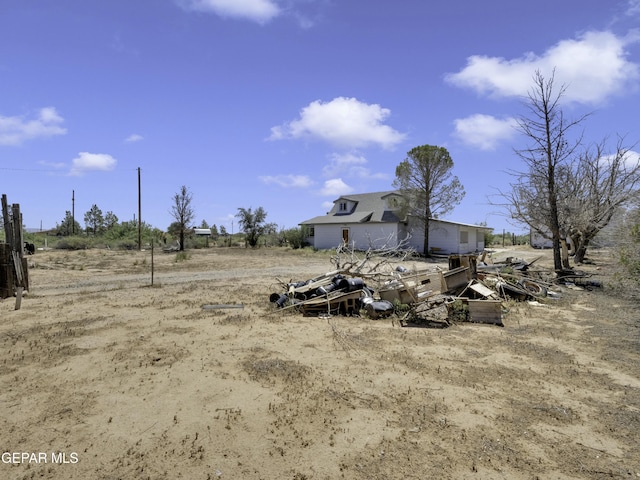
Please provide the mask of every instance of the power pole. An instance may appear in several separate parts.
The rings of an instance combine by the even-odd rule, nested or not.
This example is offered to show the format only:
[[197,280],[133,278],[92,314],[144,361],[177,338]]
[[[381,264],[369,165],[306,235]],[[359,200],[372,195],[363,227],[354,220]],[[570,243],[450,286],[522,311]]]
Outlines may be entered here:
[[141,171],[140,167],[137,168],[138,176],[138,249],[140,252],[141,248]]
[[75,190],[72,190],[72,235],[75,235]]

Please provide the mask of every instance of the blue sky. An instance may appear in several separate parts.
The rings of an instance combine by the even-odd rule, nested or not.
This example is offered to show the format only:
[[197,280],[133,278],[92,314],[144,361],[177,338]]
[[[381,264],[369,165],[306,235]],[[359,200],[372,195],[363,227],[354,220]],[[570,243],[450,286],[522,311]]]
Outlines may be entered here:
[[525,146],[513,120],[526,112],[523,102],[537,69],[568,87],[562,105],[569,118],[593,112],[584,125],[585,139],[592,142],[622,134],[630,145],[640,140],[640,0],[540,0],[536,2],[450,0],[446,2],[366,0],[0,0],[0,193],[6,193],[10,203],[20,203],[26,227],[53,228],[71,208],[74,191],[76,219],[84,226],[83,215],[93,204],[128,221],[138,214],[137,168],[141,168],[142,220],[164,230],[171,222],[172,197],[184,184],[192,193],[197,225],[203,220],[237,232],[237,208],[265,208],[267,220],[287,229],[326,211],[341,194],[391,190],[396,167],[411,148],[424,144],[443,146],[451,153],[456,174],[468,194],[446,219],[468,223],[484,222],[498,230],[520,231],[487,199],[499,189],[507,189],[511,179],[505,171],[523,167],[512,150]]

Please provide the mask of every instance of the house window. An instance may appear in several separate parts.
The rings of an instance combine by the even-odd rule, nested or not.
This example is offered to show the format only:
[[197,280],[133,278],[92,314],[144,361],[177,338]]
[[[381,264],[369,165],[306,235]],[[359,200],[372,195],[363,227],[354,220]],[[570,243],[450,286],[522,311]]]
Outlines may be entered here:
[[308,232],[309,237],[314,237],[315,235],[315,227],[311,226],[308,231],[309,233]]
[[338,206],[338,210],[341,212],[343,212],[347,211],[347,203],[345,202],[340,202]]
[[460,231],[460,242],[461,244],[465,244],[469,242],[469,232],[467,231]]

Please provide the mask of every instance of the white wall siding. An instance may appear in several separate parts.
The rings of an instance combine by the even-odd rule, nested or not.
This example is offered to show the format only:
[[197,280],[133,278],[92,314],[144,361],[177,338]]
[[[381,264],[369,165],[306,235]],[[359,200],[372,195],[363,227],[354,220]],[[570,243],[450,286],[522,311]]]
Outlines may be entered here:
[[396,224],[348,224],[346,225],[316,225],[314,229],[313,245],[317,249],[323,250],[336,248],[342,242],[343,236],[343,229],[349,229],[349,243],[359,250],[367,250],[373,244],[374,248],[382,248],[390,239],[394,246],[398,243],[398,228]]
[[[530,245],[534,248],[553,248],[553,242],[551,239],[544,236],[540,234],[531,228],[530,233]],[[551,237],[551,234],[547,235]]]
[[370,248],[380,248],[387,247],[392,248],[398,245],[398,229],[396,224],[358,224],[350,226],[350,243],[355,245],[355,248],[359,250],[366,250]]
[[[459,247],[459,234],[456,225],[431,220],[429,223],[429,247],[440,251],[443,253],[458,253]],[[411,238],[410,242],[412,247],[419,253],[423,253],[424,241],[424,237],[423,226],[418,222],[412,223],[410,232]]]
[[474,241],[471,241],[471,232],[470,235],[470,250],[465,253],[470,253],[475,251],[482,252],[485,246],[484,241],[484,230],[476,229],[472,231],[475,237]]
[[[463,254],[484,250],[484,235],[483,230],[474,227],[441,222],[432,219],[429,224],[430,228],[429,233],[429,244],[430,248],[436,249],[443,253]],[[418,253],[423,253],[424,237],[422,226],[417,223],[411,225],[410,230],[411,235],[410,244]],[[460,231],[468,231],[467,242],[460,242]]]
[[438,248],[443,253],[459,253],[459,234],[457,225],[456,225],[431,221],[429,223],[429,248]]
[[342,239],[342,226],[336,225],[316,225],[314,230],[315,234],[313,238],[313,244],[314,248],[322,250],[325,249],[332,249],[339,245]]
[[[349,230],[349,243],[359,250],[367,250],[373,244],[374,248],[395,245],[406,237],[406,233],[410,233],[409,246],[422,253],[424,238],[422,226],[417,223],[409,225],[405,228],[404,224],[379,223],[375,224],[363,223],[364,224],[326,225],[315,225],[314,231],[315,235],[309,239],[315,248],[320,250],[336,248],[342,241],[342,232],[345,228]],[[430,248],[436,249],[442,253],[464,254],[484,250],[484,235],[483,230],[469,226],[460,225],[432,220],[430,224],[430,236],[429,240]],[[467,231],[467,242],[460,243],[460,231]]]

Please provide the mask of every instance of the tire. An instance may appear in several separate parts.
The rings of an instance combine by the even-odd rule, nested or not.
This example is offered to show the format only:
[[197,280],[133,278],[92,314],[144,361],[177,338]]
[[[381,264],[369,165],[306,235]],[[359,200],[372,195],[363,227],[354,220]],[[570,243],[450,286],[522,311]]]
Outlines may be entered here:
[[529,280],[520,280],[518,283],[525,291],[533,295],[542,297],[546,297],[547,293],[547,289],[543,286],[533,281]]

